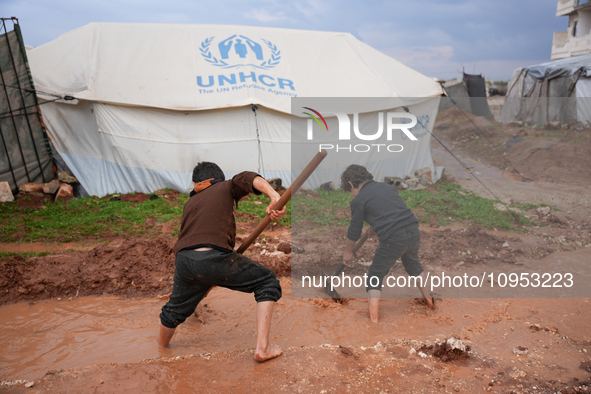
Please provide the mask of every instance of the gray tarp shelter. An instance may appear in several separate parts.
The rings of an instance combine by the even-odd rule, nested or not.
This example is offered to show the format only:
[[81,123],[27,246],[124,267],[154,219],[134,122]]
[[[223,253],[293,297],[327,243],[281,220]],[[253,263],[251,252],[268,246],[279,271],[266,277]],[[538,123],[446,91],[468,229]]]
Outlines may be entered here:
[[523,68],[519,68],[515,70],[509,83],[506,99],[501,112],[501,122],[507,122],[519,121],[531,126],[544,126],[554,123],[591,125],[591,54],[568,58]]
[[461,82],[456,84],[444,87],[447,97],[442,98],[439,109],[440,111],[457,106],[463,110],[478,116],[483,116],[493,120],[494,118],[488,106],[485,83],[485,79],[480,75],[474,75],[463,73],[463,77]]
[[[15,18],[2,18],[0,27],[5,34],[0,35],[0,181],[7,181],[15,194],[20,184],[26,182],[48,182],[55,177],[48,140],[42,125],[35,91],[18,22]],[[6,32],[6,21],[13,21],[14,31]]]

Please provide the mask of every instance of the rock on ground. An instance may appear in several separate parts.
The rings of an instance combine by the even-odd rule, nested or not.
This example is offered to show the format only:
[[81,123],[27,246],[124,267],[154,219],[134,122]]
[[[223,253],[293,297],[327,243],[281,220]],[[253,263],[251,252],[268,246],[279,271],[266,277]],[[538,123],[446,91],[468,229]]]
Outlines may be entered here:
[[12,193],[11,189],[8,183],[9,182],[0,182],[0,202],[12,202],[14,201],[14,197]]
[[47,183],[46,182],[43,186],[43,193],[52,195],[56,193],[59,189],[60,188],[60,184],[59,180],[55,179]]
[[19,185],[19,192],[24,193],[43,193],[43,190],[44,184],[40,183],[28,182],[27,183],[23,183]]
[[62,183],[56,195],[55,200],[56,201],[64,201],[71,200],[73,197],[73,190],[72,186],[66,183]]

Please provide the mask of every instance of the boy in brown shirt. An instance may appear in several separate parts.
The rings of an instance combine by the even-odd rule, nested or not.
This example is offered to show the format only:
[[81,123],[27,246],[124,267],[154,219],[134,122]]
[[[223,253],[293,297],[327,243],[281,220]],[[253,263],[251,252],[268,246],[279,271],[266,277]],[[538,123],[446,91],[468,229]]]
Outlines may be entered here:
[[195,168],[193,174],[194,189],[183,210],[181,226],[178,240],[173,249],[176,255],[173,291],[167,304],[163,306],[161,314],[161,328],[158,342],[160,346],[167,347],[178,325],[184,322],[192,313],[211,287],[219,286],[242,292],[254,293],[257,304],[257,343],[255,353],[255,360],[261,362],[282,355],[282,349],[269,343],[269,334],[274,303],[281,298],[281,287],[273,271],[233,251],[236,236],[235,213],[236,207],[241,198],[251,193],[266,195],[272,200],[266,210],[272,220],[278,220],[285,212],[285,206],[280,212],[272,209],[281,196],[264,179],[254,172],[242,172],[226,182],[223,172],[215,163],[201,162]]

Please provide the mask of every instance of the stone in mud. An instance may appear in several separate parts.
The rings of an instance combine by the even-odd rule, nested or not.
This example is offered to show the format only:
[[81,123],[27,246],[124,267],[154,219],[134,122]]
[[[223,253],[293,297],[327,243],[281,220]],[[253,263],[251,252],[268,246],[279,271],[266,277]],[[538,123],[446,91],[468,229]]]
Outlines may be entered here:
[[292,249],[292,245],[286,242],[282,242],[277,246],[277,250],[286,254],[290,254]]
[[421,175],[416,179],[419,179],[420,184],[423,186],[427,186],[431,183],[426,175]]
[[429,167],[425,167],[415,171],[415,177],[419,179],[423,176],[425,177],[427,182],[432,185],[433,181],[432,172],[430,168]]
[[418,350],[424,353],[440,359],[444,362],[469,358],[469,354],[468,353],[471,349],[469,345],[465,345],[462,341],[456,338],[449,338],[440,343],[428,346],[424,345]]
[[44,184],[40,183],[26,182],[28,183],[23,183],[19,185],[19,192],[22,193],[43,193],[43,190]]
[[71,200],[73,197],[73,190],[72,186],[66,183],[62,183],[64,184],[61,184],[59,189],[55,197],[55,201],[64,201]]
[[539,216],[546,216],[551,214],[551,208],[549,207],[538,207],[537,209],[536,207],[536,212],[538,215]]
[[0,182],[0,202],[12,202],[14,201],[14,197],[12,193],[11,189],[8,183],[8,182],[3,181],[5,182]]
[[347,347],[339,346],[340,350],[341,353],[346,356],[354,356],[354,353]]
[[517,355],[527,355],[529,351],[528,352],[528,348],[520,346],[517,347],[513,349],[513,353]]
[[72,184],[73,183],[79,183],[79,181],[73,176],[64,171],[58,173],[58,178],[60,182]]
[[43,184],[43,193],[48,194],[54,195],[58,190],[60,188],[60,184],[59,180],[54,179],[48,183]]
[[408,186],[409,189],[413,189],[417,187],[420,183],[420,181],[416,178],[410,178],[406,180],[405,181],[405,182]]

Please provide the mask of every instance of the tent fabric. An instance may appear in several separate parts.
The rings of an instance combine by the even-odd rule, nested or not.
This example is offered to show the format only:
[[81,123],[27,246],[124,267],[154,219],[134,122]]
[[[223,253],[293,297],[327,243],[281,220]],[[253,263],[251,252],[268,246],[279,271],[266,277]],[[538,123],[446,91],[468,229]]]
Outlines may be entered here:
[[509,81],[507,95],[501,113],[501,122],[524,122],[529,125],[543,127],[551,123],[572,124],[591,124],[591,112],[587,109],[590,105],[589,101],[591,96],[588,88],[591,65],[591,55],[582,55],[524,68],[519,68],[514,71],[511,80]]
[[279,177],[286,181],[290,179],[290,130],[284,126],[290,119],[284,114],[260,106],[257,112],[260,136],[257,141],[254,112],[248,107],[239,107],[216,110],[183,112],[141,107],[125,107],[85,101],[75,106],[51,103],[43,105],[44,118],[49,130],[59,130],[60,138],[54,138],[54,144],[65,162],[89,194],[100,196],[116,192],[139,191],[148,192],[167,187],[185,192],[190,185],[193,167],[200,161],[215,161],[229,177],[246,169],[259,170],[258,140],[261,140],[261,153],[265,167],[258,171],[267,178]]
[[[30,63],[38,89],[58,94],[69,94],[81,99],[116,104],[154,107],[178,110],[200,110],[257,104],[285,113],[290,113],[290,97],[298,96],[321,97],[430,97],[440,95],[441,89],[437,83],[356,39],[351,34],[240,26],[159,24],[91,23],[30,51]],[[273,67],[265,68],[252,51],[247,51],[244,60],[231,50],[225,62],[232,66],[247,63],[253,66],[223,67],[219,46],[223,40],[235,36],[248,38],[261,46],[263,60],[277,59]],[[203,92],[225,88],[230,90],[217,94]]]
[[465,81],[459,81],[461,82],[451,85],[444,85],[444,90],[447,97],[442,97],[440,101],[439,111],[442,111],[457,106],[463,110],[472,113],[471,101]]
[[528,67],[524,69],[531,77],[538,80],[547,79],[552,79],[560,77],[575,75],[580,69],[585,77],[591,77],[591,54],[584,55],[567,58]]
[[17,194],[19,185],[26,182],[48,182],[55,177],[52,168],[52,159],[47,137],[41,123],[36,94],[31,94],[30,90],[35,88],[27,63],[27,58],[19,26],[15,23],[14,30],[0,36],[0,71],[2,77],[0,92],[0,181],[8,182],[12,192]]
[[[58,101],[41,106],[49,134],[56,149],[89,194],[100,196],[116,192],[149,192],[166,187],[184,191],[190,187],[192,169],[200,160],[217,162],[228,177],[245,170],[257,171],[266,178],[281,177],[285,186],[291,183],[291,98],[296,97],[403,97],[401,105],[418,104],[443,93],[439,84],[359,41],[350,34],[237,26],[103,23],[91,23],[28,52],[33,76],[38,89],[54,94],[75,96],[77,100],[66,102]],[[433,166],[428,153],[420,162],[423,166]],[[356,112],[370,112],[381,109],[369,106]],[[252,103],[259,107],[255,114]]]
[[472,75],[464,73],[463,75],[463,79],[466,83],[469,95],[471,99],[471,108],[474,115],[486,117],[490,119],[494,119],[487,102],[485,79],[480,75]]

